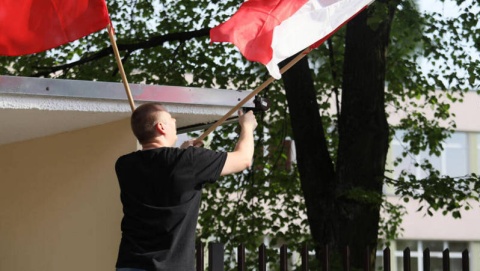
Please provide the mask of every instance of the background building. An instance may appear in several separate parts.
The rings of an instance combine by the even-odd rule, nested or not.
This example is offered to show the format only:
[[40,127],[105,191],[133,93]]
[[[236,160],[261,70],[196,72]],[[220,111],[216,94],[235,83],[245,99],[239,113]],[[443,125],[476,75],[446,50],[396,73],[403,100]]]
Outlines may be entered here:
[[[471,201],[471,210],[461,212],[462,219],[454,219],[450,214],[444,215],[440,212],[435,212],[433,216],[426,215],[424,211],[416,212],[422,204],[416,201],[404,202],[394,195],[393,188],[386,186],[384,191],[389,201],[404,205],[407,211],[402,224],[403,232],[402,236],[391,244],[392,271],[403,270],[403,250],[408,247],[411,251],[412,263],[411,270],[423,271],[422,258],[424,249],[428,248],[431,252],[431,271],[442,271],[442,253],[447,247],[450,252],[450,270],[461,270],[461,263],[462,251],[468,248],[470,260],[470,270],[480,270],[480,219],[480,203]],[[388,169],[394,169],[393,178],[403,169],[411,170],[418,178],[425,177],[425,172],[412,166],[415,162],[427,158],[441,174],[456,177],[464,176],[470,173],[480,174],[480,95],[474,92],[467,92],[462,103],[451,104],[451,112],[455,114],[456,131],[443,145],[443,150],[440,157],[431,156],[426,152],[422,153],[415,157],[408,157],[395,169],[391,164]],[[389,155],[390,162],[402,152],[401,132],[398,132],[391,144]],[[389,122],[394,123],[398,121],[399,116],[392,115]],[[377,258],[377,264],[381,266],[382,258]],[[432,117],[427,107],[425,114]],[[376,255],[382,255],[380,249]]]

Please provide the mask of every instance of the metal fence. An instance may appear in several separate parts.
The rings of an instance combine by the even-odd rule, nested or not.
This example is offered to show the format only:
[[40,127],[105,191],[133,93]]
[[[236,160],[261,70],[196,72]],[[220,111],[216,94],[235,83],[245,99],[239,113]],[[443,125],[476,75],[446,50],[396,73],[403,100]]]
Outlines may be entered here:
[[[208,243],[208,271],[223,271],[225,266],[224,259],[224,245],[221,243]],[[277,264],[281,271],[288,271],[288,258],[287,245],[282,245],[279,250],[279,262],[269,264]],[[204,271],[205,262],[204,261],[205,257],[204,253],[205,249],[204,244],[201,243],[196,246],[196,271]],[[267,271],[266,247],[263,244],[258,247],[257,255],[258,259],[258,267],[254,270],[263,271]],[[245,245],[241,245],[237,247],[237,255],[236,270],[241,271],[246,271]],[[307,245],[303,244],[299,252],[301,256],[301,265],[299,270],[304,271],[309,271],[309,251]],[[381,270],[386,271],[391,271],[391,257],[390,248],[386,247],[383,251],[383,266]],[[443,267],[442,271],[460,271],[460,270],[450,270],[450,253],[449,249],[444,249],[442,257]],[[411,271],[411,264],[410,249],[406,248],[403,252],[403,271]],[[342,271],[350,271],[350,252],[348,247],[346,247],[343,254]],[[431,270],[430,263],[430,251],[428,248],[423,251],[423,270],[427,271]],[[469,253],[466,248],[462,253],[462,271],[470,271],[469,260]],[[330,267],[330,262],[328,256],[328,245],[324,249],[325,253],[322,262],[322,271],[333,271]],[[370,254],[368,248],[365,251],[365,260],[364,271],[376,271],[375,266],[370,266],[369,261]]]

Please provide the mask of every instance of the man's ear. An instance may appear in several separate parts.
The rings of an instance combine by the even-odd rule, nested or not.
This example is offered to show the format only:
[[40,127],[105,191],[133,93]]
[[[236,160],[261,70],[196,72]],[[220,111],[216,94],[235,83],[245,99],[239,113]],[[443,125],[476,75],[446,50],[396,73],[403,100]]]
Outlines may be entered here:
[[166,132],[166,128],[164,124],[160,122],[159,122],[155,125],[155,129],[158,130],[156,131],[162,135],[164,135]]

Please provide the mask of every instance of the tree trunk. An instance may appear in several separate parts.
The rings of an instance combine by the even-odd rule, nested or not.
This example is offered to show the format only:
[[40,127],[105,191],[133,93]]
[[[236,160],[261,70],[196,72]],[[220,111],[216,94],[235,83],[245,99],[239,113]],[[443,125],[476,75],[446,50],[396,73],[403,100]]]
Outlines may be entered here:
[[[382,190],[388,146],[388,140],[389,130],[386,118],[384,97],[386,66],[386,54],[394,8],[388,10],[388,15],[381,24],[374,26],[368,26],[368,13],[364,11],[348,24],[345,47],[345,59],[343,75],[341,113],[339,121],[339,143],[337,167],[337,174],[339,189],[339,213],[341,217],[339,227],[340,235],[339,246],[350,245],[353,268],[363,268],[367,253],[365,248],[369,248],[370,265],[374,264],[378,230]],[[383,4],[371,8],[386,8]],[[368,200],[364,200],[364,195],[368,196]]]
[[321,248],[326,244],[333,244],[336,242],[335,229],[337,223],[335,217],[335,209],[334,204],[335,196],[332,192],[335,186],[334,179],[334,166],[330,157],[327,147],[323,124],[321,122],[316,95],[310,69],[309,70],[307,58],[305,57],[283,75],[283,80],[290,113],[291,123],[297,154],[297,163],[299,170],[302,190],[304,195],[307,211],[307,215],[313,240],[316,244],[317,257],[320,257]]
[[[388,17],[373,30],[367,23],[368,14],[364,11],[348,24],[346,37],[345,58],[343,76],[341,112],[339,120],[339,143],[337,160],[335,169],[328,152],[311,75],[306,58],[285,73],[283,77],[297,152],[298,164],[311,232],[316,245],[317,259],[323,246],[327,244],[335,255],[333,262],[339,257],[346,245],[350,246],[351,266],[355,269],[364,267],[368,246],[369,264],[374,265],[379,219],[382,189],[388,145],[388,125],[385,112],[384,95],[386,52],[394,7],[388,11]],[[379,8],[387,8],[384,4]]]

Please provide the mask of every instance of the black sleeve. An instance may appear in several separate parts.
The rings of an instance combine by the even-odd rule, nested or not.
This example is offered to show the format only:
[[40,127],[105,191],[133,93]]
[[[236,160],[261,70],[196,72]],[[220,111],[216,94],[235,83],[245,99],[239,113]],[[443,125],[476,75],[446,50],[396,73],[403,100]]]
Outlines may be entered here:
[[227,156],[227,152],[218,152],[202,148],[189,147],[193,150],[193,157],[194,173],[199,184],[203,184],[209,182],[215,182],[220,176],[222,170],[226,161]]

